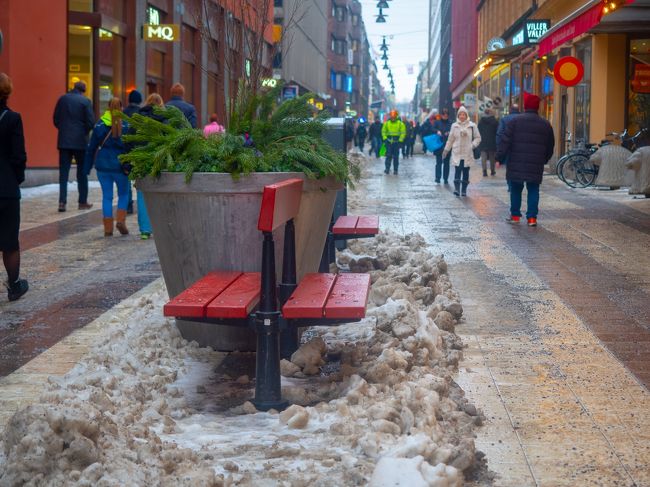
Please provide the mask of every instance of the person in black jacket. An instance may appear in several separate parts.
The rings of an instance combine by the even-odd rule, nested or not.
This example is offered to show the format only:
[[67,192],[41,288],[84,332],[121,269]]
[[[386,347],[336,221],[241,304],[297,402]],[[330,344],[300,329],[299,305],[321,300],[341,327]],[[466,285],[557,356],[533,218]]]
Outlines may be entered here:
[[428,150],[424,141],[424,138],[435,133],[433,126],[436,121],[436,115],[432,112],[426,121],[422,125],[420,129],[420,136],[422,140],[423,148],[423,153],[426,154]]
[[448,139],[452,124],[451,120],[449,118],[449,111],[447,108],[443,108],[441,112],[441,118],[433,123],[433,133],[437,133],[442,139],[443,144],[440,149],[435,152],[436,161],[435,172],[435,182],[439,184],[442,176],[444,184],[448,184],[448,180],[450,169],[450,162],[451,152],[443,159],[443,151]]
[[367,126],[365,119],[361,118],[359,120],[358,126],[356,130],[356,137],[357,145],[362,153],[363,152],[366,138],[368,133]]
[[371,148],[369,154],[375,153],[376,158],[381,157],[379,155],[382,143],[381,130],[382,132],[382,124],[377,114],[374,121],[370,126],[369,131],[369,138],[371,142]]
[[[123,112],[127,117],[131,117],[134,113],[138,113],[140,109],[142,101],[143,100],[142,95],[139,91],[134,89],[129,93],[128,98],[128,105],[124,108]],[[128,194],[129,198],[127,208],[127,214],[134,214],[133,201],[133,196],[131,187],[131,183],[129,180],[129,189]]]
[[67,184],[73,157],[77,164],[78,204],[80,210],[90,209],[93,205],[88,203],[88,180],[84,170],[85,151],[88,143],[88,135],[95,122],[91,103],[89,99],[84,96],[86,85],[83,81],[77,81],[71,91],[60,97],[56,105],[53,116],[53,122],[58,131],[57,147],[59,151],[59,212],[66,212],[67,196]]
[[544,166],[553,155],[554,147],[554,134],[551,125],[538,114],[540,98],[534,95],[525,94],[524,99],[525,112],[509,120],[501,137],[497,150],[497,160],[502,161],[508,159],[506,178],[509,182],[511,203],[510,214],[506,221],[510,223],[518,223],[521,218],[521,206],[522,192],[525,184],[527,191],[527,210],[526,215],[529,226],[537,226],[537,220],[539,200],[539,189],[543,176]]
[[495,158],[497,146],[496,138],[499,123],[490,110],[486,109],[483,117],[479,120],[478,127],[481,137],[481,143],[479,147],[481,154],[481,159],[483,172],[483,176],[487,177],[487,161],[490,160],[490,173],[493,177],[496,173],[496,162]]
[[193,128],[197,128],[197,116],[195,107],[184,100],[185,90],[184,85],[177,83],[171,87],[171,99],[166,104],[166,106],[173,106],[181,110],[192,127]]
[[7,284],[9,301],[15,301],[25,294],[29,288],[27,280],[20,278],[20,255],[19,238],[20,216],[20,199],[21,195],[19,185],[25,180],[26,156],[22,120],[20,115],[7,107],[7,100],[13,89],[10,78],[4,73],[0,73],[0,249],[8,278]]

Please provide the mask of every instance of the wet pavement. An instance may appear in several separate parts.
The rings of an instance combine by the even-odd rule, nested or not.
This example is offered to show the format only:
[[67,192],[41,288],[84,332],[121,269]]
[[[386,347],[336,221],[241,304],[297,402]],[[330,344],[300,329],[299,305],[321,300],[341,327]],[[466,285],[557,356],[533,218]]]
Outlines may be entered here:
[[[158,278],[161,274],[153,241],[139,241],[135,214],[126,220],[132,234],[125,236],[103,237],[103,231],[98,188],[92,188],[90,200],[96,205],[90,210],[78,211],[75,207],[62,214],[56,211],[57,191],[51,191],[36,197],[27,196],[22,202],[22,224],[20,236],[22,252],[22,275],[30,281],[30,291],[21,299],[13,303],[7,302],[4,292],[0,300],[0,377],[9,374],[77,329],[86,325],[118,303]],[[77,201],[74,189],[69,196],[70,201]]]
[[[379,214],[381,230],[422,233],[434,252],[442,253],[449,264],[450,276],[464,303],[464,320],[456,330],[467,345],[457,379],[471,400],[485,412],[485,426],[478,431],[477,446],[487,454],[488,467],[498,475],[494,485],[505,486],[650,486],[650,250],[650,199],[633,198],[622,191],[570,189],[551,176],[543,183],[538,228],[507,224],[508,198],[501,168],[496,177],[481,178],[480,166],[472,168],[468,199],[455,198],[450,187],[433,183],[433,158],[420,156],[402,162],[399,176],[383,175],[383,162],[372,159],[362,185],[348,196],[355,213]],[[24,274],[34,285],[24,300],[9,304],[0,296],[0,371],[4,375],[38,354],[20,370],[1,379],[0,419],[5,420],[12,410],[34,398],[48,373],[63,374],[91,344],[97,328],[127,312],[133,297],[111,309],[112,305],[149,283],[144,292],[161,286],[154,243],[138,241],[135,217],[128,220],[133,236],[103,239],[99,211],[53,213],[55,194],[23,201]],[[55,346],[50,345],[77,328]],[[97,201],[100,190],[90,192]]]
[[455,289],[460,292],[465,312],[463,323],[455,329],[467,345],[457,380],[472,401],[482,408],[487,422],[478,432],[477,447],[486,453],[489,468],[498,474],[495,486],[588,486],[597,485],[650,486],[650,298],[650,200],[633,198],[624,192],[595,189],[572,190],[551,176],[543,183],[538,228],[504,223],[510,206],[501,168],[496,177],[483,178],[479,166],[472,168],[468,199],[455,198],[450,187],[433,183],[433,160],[419,157],[401,163],[400,176],[383,176],[381,161],[373,163],[364,192],[355,199],[356,211],[381,215],[380,227],[402,233],[418,231],[430,242],[433,252],[444,253]]

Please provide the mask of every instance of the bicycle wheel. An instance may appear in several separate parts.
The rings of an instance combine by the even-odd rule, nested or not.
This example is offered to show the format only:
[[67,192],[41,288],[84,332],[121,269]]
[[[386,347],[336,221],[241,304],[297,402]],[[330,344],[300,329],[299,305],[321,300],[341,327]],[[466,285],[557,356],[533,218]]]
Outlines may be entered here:
[[559,179],[566,184],[566,182],[562,174],[563,167],[566,162],[566,160],[572,155],[570,154],[565,154],[565,155],[561,157],[558,161],[556,165],[556,173]]
[[573,188],[580,187],[584,187],[582,182],[585,178],[582,178],[583,166],[588,159],[584,154],[573,154],[564,161],[562,168],[562,174],[561,179],[569,186]]
[[579,183],[581,187],[587,187],[591,185],[595,182],[598,172],[598,167],[589,159],[587,159],[582,162],[576,168],[576,178]]

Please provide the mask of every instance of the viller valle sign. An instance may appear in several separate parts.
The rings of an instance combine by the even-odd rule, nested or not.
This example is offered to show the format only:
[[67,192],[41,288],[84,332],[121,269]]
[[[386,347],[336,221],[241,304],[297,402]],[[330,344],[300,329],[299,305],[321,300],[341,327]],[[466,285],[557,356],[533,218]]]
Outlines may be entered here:
[[524,28],[517,32],[512,39],[512,45],[518,45],[522,44],[525,45],[534,44],[550,29],[550,20],[531,20],[525,22]]

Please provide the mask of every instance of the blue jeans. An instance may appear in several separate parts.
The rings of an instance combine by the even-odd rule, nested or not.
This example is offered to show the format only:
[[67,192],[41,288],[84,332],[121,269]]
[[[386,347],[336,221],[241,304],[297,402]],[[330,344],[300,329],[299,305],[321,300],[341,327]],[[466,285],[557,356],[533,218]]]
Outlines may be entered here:
[[113,192],[113,184],[117,186],[118,201],[117,208],[126,211],[128,204],[129,181],[127,176],[122,173],[115,173],[111,172],[97,171],[97,175],[102,191],[102,212],[104,218],[112,218],[113,214],[112,210]]
[[522,197],[522,193],[525,183],[527,191],[527,207],[526,218],[537,218],[539,201],[539,183],[510,181],[510,192],[511,206],[510,211],[512,216],[522,216],[521,209]]
[[85,150],[67,149],[59,149],[59,203],[67,204],[67,185],[73,156],[76,162],[77,170],[76,174],[78,187],[78,203],[83,204],[87,204],[88,190],[88,177],[84,169]]
[[137,190],[137,214],[139,229],[141,234],[151,234],[152,230],[143,194],[140,190]]
[[371,154],[374,153],[378,159],[380,157],[379,153],[382,145],[382,141],[381,137],[374,136],[371,140],[372,147],[371,150]]

